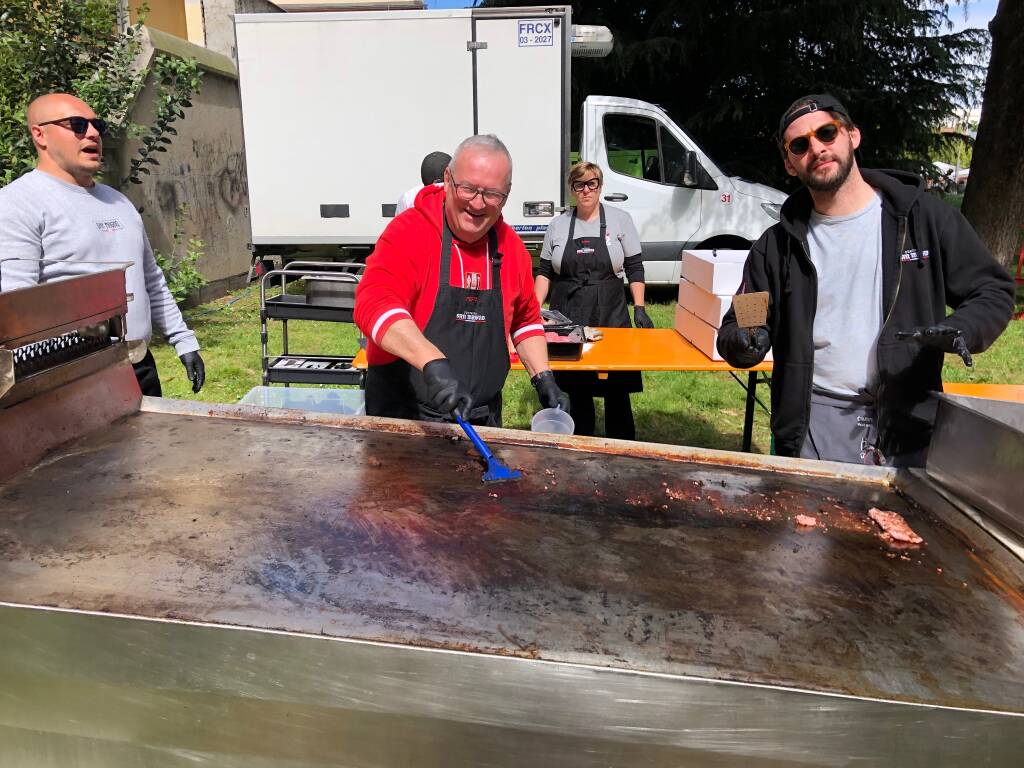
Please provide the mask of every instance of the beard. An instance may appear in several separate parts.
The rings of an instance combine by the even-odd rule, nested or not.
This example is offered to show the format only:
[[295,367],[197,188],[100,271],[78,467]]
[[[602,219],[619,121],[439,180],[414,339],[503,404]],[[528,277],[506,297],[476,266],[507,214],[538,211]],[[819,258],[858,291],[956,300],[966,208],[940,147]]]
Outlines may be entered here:
[[832,155],[838,167],[829,175],[824,177],[815,176],[813,170],[800,174],[802,182],[811,190],[822,192],[834,192],[845,183],[851,172],[854,160],[852,145],[844,158],[836,155]]

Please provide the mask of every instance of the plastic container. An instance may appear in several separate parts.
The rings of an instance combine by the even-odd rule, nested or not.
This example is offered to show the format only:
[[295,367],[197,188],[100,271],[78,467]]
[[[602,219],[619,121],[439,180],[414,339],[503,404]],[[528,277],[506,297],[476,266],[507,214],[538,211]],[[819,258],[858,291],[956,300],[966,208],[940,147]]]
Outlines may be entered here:
[[365,415],[364,391],[360,389],[334,389],[311,387],[280,387],[258,386],[253,388],[241,399],[240,403],[268,407],[287,408],[346,415]]
[[531,420],[531,431],[570,435],[574,433],[575,426],[572,417],[566,412],[558,408],[548,408],[538,411]]

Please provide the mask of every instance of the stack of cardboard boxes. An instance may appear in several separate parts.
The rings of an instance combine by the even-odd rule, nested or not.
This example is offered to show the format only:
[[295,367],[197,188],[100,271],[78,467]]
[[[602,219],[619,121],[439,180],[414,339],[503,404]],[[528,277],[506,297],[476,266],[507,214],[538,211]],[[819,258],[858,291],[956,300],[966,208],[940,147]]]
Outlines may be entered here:
[[[723,359],[718,352],[716,346],[718,331],[742,280],[742,271],[748,252],[744,250],[683,250],[680,286],[675,315],[675,330],[712,360],[719,361]],[[770,350],[765,360],[772,359]]]

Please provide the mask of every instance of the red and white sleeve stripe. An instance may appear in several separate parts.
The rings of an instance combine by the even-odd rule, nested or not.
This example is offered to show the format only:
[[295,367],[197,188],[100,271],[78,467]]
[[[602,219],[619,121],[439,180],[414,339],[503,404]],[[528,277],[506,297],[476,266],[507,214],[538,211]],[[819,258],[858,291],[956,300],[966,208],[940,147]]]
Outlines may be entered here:
[[407,309],[399,307],[388,310],[380,314],[374,323],[370,335],[373,342],[379,346],[382,338],[392,324],[403,317],[412,319],[412,315]]

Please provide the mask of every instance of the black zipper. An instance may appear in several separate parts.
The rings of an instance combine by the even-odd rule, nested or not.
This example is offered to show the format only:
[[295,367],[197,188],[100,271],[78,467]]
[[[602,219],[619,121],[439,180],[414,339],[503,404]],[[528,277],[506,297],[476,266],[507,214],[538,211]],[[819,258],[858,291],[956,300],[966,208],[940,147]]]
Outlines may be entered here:
[[818,288],[818,276],[816,268],[809,254],[809,247],[806,240],[799,240],[798,243],[803,250],[803,254],[810,265],[814,279],[812,283],[813,289],[811,308],[811,322],[809,328],[809,334],[811,338],[810,349],[811,375],[808,380],[805,402],[804,420],[805,424],[798,451],[802,449],[802,445],[806,441],[809,425],[813,387],[814,357],[813,326],[816,315]]
[[[897,256],[899,265],[896,284],[891,301],[879,332],[878,341],[882,340],[886,328],[893,314],[901,285],[902,279],[903,264],[902,255],[905,247],[908,218],[901,215],[898,219],[898,243]],[[876,366],[879,385],[876,393],[875,408],[876,428],[883,423],[883,405],[882,390],[884,386],[880,352],[881,344],[876,342]],[[877,441],[879,445],[875,448],[880,448],[883,441],[880,427],[878,430]]]
[[907,217],[902,216],[898,218],[898,238],[899,242],[897,253],[899,267],[898,269],[896,286],[893,295],[892,299],[880,330],[879,337],[881,339],[882,334],[891,317],[894,310],[901,284],[903,265],[902,256],[905,246],[907,231]]

